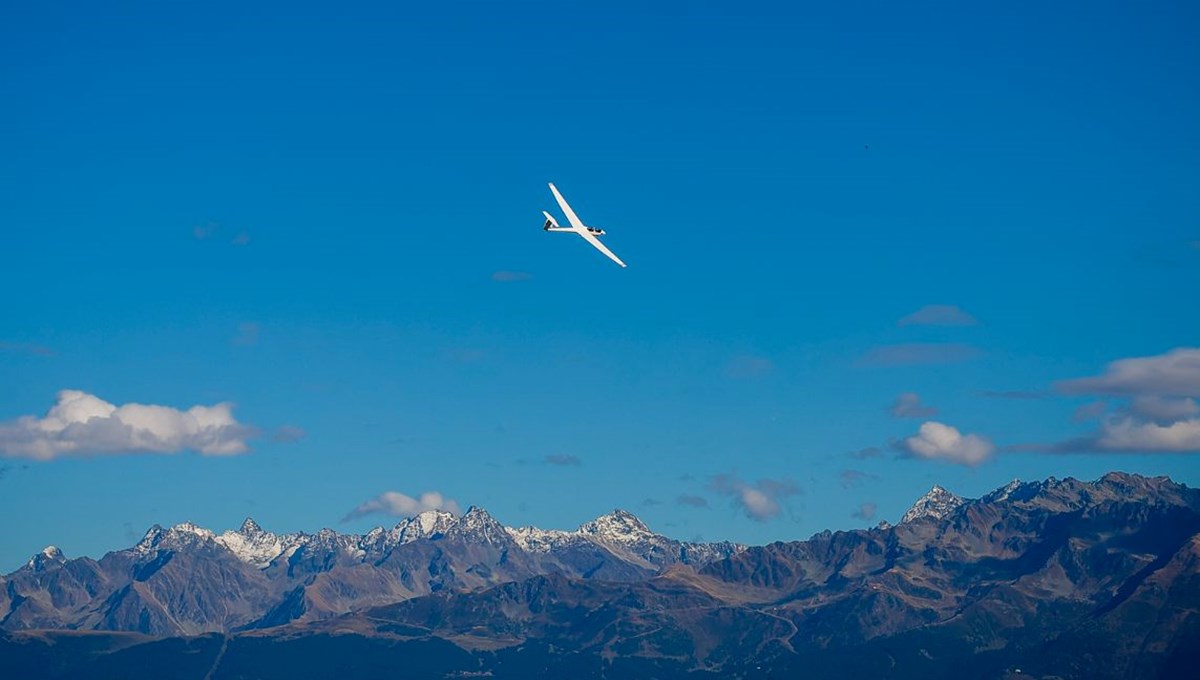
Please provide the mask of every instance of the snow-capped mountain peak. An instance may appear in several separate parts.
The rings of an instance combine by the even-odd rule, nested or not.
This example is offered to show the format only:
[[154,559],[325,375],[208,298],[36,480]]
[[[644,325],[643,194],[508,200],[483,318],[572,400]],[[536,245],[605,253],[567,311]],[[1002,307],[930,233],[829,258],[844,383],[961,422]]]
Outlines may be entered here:
[[445,534],[468,540],[477,540],[494,543],[502,543],[512,540],[508,532],[502,525],[485,510],[473,505]]
[[252,518],[247,518],[242,524],[238,531],[227,531],[219,536],[215,537],[215,541],[230,551],[240,560],[261,569],[267,567],[273,559],[283,552],[284,546],[278,535],[263,530]]
[[981,500],[988,502],[995,502],[1008,500],[1013,493],[1022,487],[1022,482],[1018,479],[1014,479],[1004,486],[996,489],[984,496]]
[[212,531],[197,525],[189,521],[185,521],[172,527],[171,531],[181,533],[192,534],[201,538],[214,538],[215,536]]
[[390,540],[396,544],[403,544],[420,539],[426,539],[445,534],[457,522],[453,514],[442,510],[427,510],[413,517],[404,519],[395,526],[389,533]]
[[41,570],[52,564],[62,564],[67,562],[67,560],[59,548],[50,544],[30,559],[27,564],[28,567],[35,570]]
[[611,513],[599,517],[580,526],[577,533],[619,543],[631,543],[646,539],[654,535],[642,521],[631,513],[617,508]]
[[576,532],[570,532],[558,530],[546,530],[531,526],[517,528],[506,527],[506,531],[521,548],[528,552],[546,553],[556,548],[564,546],[576,540],[581,540],[581,536]]
[[963,498],[955,495],[938,485],[934,485],[931,490],[918,500],[914,504],[905,514],[901,520],[901,524],[928,517],[939,519],[946,517],[965,502]]
[[247,517],[243,522],[238,531],[245,535],[254,535],[265,532],[262,528],[253,518]]

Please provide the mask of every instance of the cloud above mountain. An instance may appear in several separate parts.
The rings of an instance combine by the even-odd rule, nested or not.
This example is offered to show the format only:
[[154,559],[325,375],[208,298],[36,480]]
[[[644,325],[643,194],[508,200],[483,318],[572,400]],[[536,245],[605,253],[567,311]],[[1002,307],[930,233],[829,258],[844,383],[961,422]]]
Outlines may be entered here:
[[1059,391],[1069,394],[1152,395],[1184,397],[1200,397],[1200,348],[1180,347],[1160,355],[1122,359],[1109,363],[1102,375],[1062,381],[1055,385]]
[[1024,450],[1066,453],[1200,453],[1200,406],[1194,397],[1200,396],[1200,348],[1179,347],[1160,355],[1120,359],[1109,363],[1101,375],[1061,381],[1054,387],[1063,394],[1106,395],[1117,398],[1115,406],[1103,401],[1087,403],[1076,409],[1074,421],[1100,420],[1098,428],[1083,436],[1052,444],[1036,444],[1019,447]]
[[995,446],[986,438],[973,434],[963,434],[955,427],[934,421],[929,421],[922,424],[916,434],[905,439],[898,446],[910,457],[926,460],[937,460],[969,466],[976,466],[991,458],[995,451]]
[[344,516],[341,522],[346,522],[366,516],[376,514],[405,517],[410,517],[429,510],[443,510],[457,515],[461,515],[461,508],[455,500],[446,498],[439,491],[426,491],[416,498],[394,491],[387,491],[359,505]]
[[712,492],[731,497],[736,505],[742,509],[749,518],[762,522],[775,518],[782,513],[782,502],[785,498],[799,493],[799,487],[791,480],[781,480],[763,479],[753,484],[744,481],[732,474],[720,474],[712,477],[708,487]]
[[256,430],[237,421],[232,414],[233,404],[224,402],[209,406],[193,406],[185,411],[165,406],[130,403],[118,406],[83,391],[63,390],[58,393],[57,401],[44,417],[24,416],[0,424],[0,456],[45,460],[74,455],[146,453],[173,454],[187,449],[209,456],[237,455],[249,451],[247,441],[256,434]]

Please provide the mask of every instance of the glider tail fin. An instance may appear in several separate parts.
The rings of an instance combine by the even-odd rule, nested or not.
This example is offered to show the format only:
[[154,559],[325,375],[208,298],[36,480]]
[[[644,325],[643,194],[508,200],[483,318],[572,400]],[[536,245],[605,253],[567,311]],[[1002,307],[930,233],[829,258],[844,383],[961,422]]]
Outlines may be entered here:
[[543,215],[545,216],[546,220],[544,224],[544,230],[549,230],[552,228],[558,228],[558,224],[554,217],[547,212],[543,210]]

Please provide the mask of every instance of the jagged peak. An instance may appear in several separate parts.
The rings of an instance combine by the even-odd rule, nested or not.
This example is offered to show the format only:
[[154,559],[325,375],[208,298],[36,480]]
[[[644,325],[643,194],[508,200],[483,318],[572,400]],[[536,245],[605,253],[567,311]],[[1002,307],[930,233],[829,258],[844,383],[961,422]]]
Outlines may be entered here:
[[578,533],[591,535],[606,539],[627,542],[637,540],[654,535],[641,520],[630,512],[620,509],[615,510],[583,524],[578,528]]
[[189,521],[184,521],[172,527],[171,531],[182,533],[192,534],[204,538],[212,538],[216,535],[212,531]]
[[464,525],[468,527],[493,524],[500,526],[499,522],[483,508],[478,506],[471,506],[458,521],[458,525]]
[[910,509],[906,512],[901,521],[901,524],[927,517],[938,519],[944,518],[964,503],[964,499],[948,491],[939,485],[935,484],[930,491],[916,501]]
[[990,492],[981,499],[985,502],[996,502],[1003,501],[1008,499],[1024,485],[1020,480],[1015,478],[1005,485]]
[[146,550],[154,546],[162,537],[166,530],[160,525],[156,523],[149,528],[137,544],[132,548],[135,550]]
[[255,535],[263,533],[267,533],[263,529],[253,518],[247,517],[240,526],[239,532],[246,535]]
[[492,542],[512,540],[505,527],[484,509],[477,506],[471,506],[466,513],[447,529],[446,533],[466,538],[477,538]]
[[389,535],[396,543],[403,544],[419,539],[435,538],[451,529],[458,521],[453,514],[444,510],[434,509],[424,511],[412,517],[403,519],[390,530]]
[[48,545],[43,550],[31,557],[27,564],[28,567],[36,570],[44,568],[50,564],[62,564],[68,561],[60,549],[52,545]]

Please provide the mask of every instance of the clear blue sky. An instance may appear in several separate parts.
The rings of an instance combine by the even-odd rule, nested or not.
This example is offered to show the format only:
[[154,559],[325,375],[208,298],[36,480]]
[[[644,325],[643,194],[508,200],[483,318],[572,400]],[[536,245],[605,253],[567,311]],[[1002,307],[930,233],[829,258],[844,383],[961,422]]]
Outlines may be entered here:
[[[438,491],[462,505],[481,504],[504,522],[567,529],[619,505],[667,535],[759,543],[893,520],[933,483],[975,496],[1015,478],[1094,477],[1114,468],[1200,483],[1196,450],[1051,452],[1127,416],[1125,397],[1061,393],[1057,380],[1103,375],[1109,362],[1200,345],[1200,21],[1189,3],[828,3],[806,8],[793,3],[504,3],[364,4],[122,3],[119,9],[37,2],[4,8],[0,39],[0,425],[44,416],[62,389],[80,390],[108,401],[186,408],[232,401],[237,422],[259,429],[242,456],[154,453],[0,457],[0,571],[11,570],[49,542],[74,557],[126,546],[151,524],[191,520],[220,531],[251,515],[268,529],[364,531],[393,517],[340,518],[378,493]],[[545,182],[553,181],[630,267],[622,271],[575,237],[542,232],[540,209],[556,211]],[[990,441],[986,461],[924,460],[903,443],[929,420]],[[712,476],[732,473],[750,486],[767,479],[800,489],[776,496],[782,512],[759,522]],[[899,321],[929,305],[950,305],[955,326]],[[906,391],[937,414],[894,418],[888,408]],[[1076,409],[1099,398],[1109,406],[1103,420],[1073,418]],[[300,441],[275,441],[282,425],[304,430]],[[851,517],[865,502],[876,506],[872,520]],[[881,455],[860,459],[847,454],[870,446]]]

